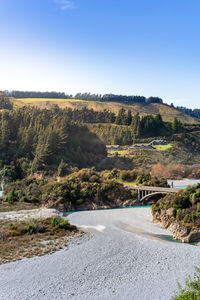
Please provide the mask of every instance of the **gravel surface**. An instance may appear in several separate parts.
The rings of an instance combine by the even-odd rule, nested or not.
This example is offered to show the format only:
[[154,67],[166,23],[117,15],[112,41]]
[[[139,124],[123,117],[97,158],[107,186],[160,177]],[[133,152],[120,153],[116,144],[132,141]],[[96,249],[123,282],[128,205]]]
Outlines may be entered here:
[[37,208],[39,209],[24,210],[14,211],[4,212],[0,212],[0,221],[10,219],[8,220],[18,221],[30,219],[44,219],[53,217],[57,217],[62,214],[60,214],[56,209],[41,208]]
[[67,217],[73,224],[80,226],[92,234],[73,239],[71,244],[68,248],[46,256],[28,259],[0,266],[0,299],[6,300],[55,299],[89,300],[102,299],[130,299],[145,300],[170,299],[177,287],[176,279],[183,283],[186,276],[194,273],[194,266],[200,263],[200,247],[166,241],[153,236],[149,233],[168,235],[171,233],[162,229],[157,225],[152,223],[150,208],[132,208],[128,209],[82,212],[73,213]]

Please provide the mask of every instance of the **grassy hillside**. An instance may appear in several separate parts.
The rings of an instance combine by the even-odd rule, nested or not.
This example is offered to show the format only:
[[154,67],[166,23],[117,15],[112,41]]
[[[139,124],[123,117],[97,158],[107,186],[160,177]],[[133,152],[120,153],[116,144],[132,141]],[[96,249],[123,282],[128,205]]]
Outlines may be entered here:
[[72,99],[58,99],[36,98],[27,98],[25,99],[13,99],[14,104],[18,106],[28,105],[32,106],[36,106],[42,108],[48,108],[54,104],[58,104],[62,108],[68,107],[73,109],[77,108],[80,109],[86,107],[89,109],[93,109],[96,111],[101,111],[105,109],[109,110],[117,114],[122,107],[127,110],[130,109],[133,114],[139,112],[141,116],[149,114],[155,115],[160,113],[164,121],[172,122],[176,116],[182,123],[192,124],[195,123],[200,123],[200,121],[184,113],[179,111],[172,107],[162,104],[154,103],[146,104],[142,104],[138,103],[131,105],[126,104],[117,102],[105,102],[91,101]]

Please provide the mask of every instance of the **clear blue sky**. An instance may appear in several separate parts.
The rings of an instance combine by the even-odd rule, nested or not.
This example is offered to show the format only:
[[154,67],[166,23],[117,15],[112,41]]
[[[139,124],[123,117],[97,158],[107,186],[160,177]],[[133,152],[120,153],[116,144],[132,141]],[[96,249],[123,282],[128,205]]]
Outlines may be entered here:
[[128,94],[150,96],[161,96],[166,102],[191,107],[200,107],[200,0],[74,0],[70,1],[62,0],[0,0],[0,90],[11,89],[25,90],[62,91],[69,93],[83,92]]

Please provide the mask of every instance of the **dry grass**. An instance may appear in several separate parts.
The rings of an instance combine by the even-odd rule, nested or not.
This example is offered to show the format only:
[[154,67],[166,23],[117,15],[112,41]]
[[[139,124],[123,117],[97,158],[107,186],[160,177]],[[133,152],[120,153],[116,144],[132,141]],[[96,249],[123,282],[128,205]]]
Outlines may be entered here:
[[130,109],[133,114],[139,112],[141,116],[150,114],[155,115],[159,113],[162,115],[164,121],[168,122],[172,122],[176,116],[182,123],[194,124],[199,122],[198,120],[187,115],[179,111],[172,107],[166,105],[154,103],[146,104],[142,104],[138,103],[131,105],[115,102],[108,102],[90,101],[74,99],[59,99],[37,98],[27,98],[25,99],[13,99],[14,104],[17,106],[21,106],[25,105],[36,106],[42,108],[50,108],[54,104],[58,104],[62,108],[66,108],[66,107],[74,109],[80,109],[86,107],[89,109],[93,109],[96,111],[101,111],[105,109],[117,113],[122,107],[127,110]]
[[46,98],[22,98],[20,99],[16,99],[17,102],[29,103],[42,102],[90,102],[86,100],[72,99],[62,99]]
[[[0,221],[0,264],[8,262],[20,260],[24,258],[29,258],[35,256],[40,256],[44,255],[48,253],[52,253],[63,248],[67,246],[69,240],[73,237],[82,235],[83,233],[73,226],[69,230],[63,229],[56,229],[52,227],[50,219],[40,221],[35,220],[31,220],[28,222],[16,222],[11,225],[11,221]],[[39,232],[31,234],[29,233],[24,233],[24,229],[27,224],[34,224],[41,227],[45,228],[45,232]]]
[[35,205],[35,204],[23,202],[18,202],[10,203],[2,201],[2,199],[0,199],[0,212],[16,211],[23,210],[28,210],[37,208],[39,207]]

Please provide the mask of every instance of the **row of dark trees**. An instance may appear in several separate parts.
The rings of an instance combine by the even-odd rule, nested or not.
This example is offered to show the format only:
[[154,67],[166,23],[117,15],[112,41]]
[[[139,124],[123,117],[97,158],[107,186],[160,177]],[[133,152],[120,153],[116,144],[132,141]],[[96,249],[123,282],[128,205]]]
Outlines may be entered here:
[[133,134],[134,137],[137,138],[157,137],[160,136],[168,136],[168,135],[181,132],[183,129],[181,122],[176,118],[174,118],[174,122],[170,123],[163,122],[162,118],[160,114],[157,114],[155,117],[151,115],[149,115],[142,117],[139,116],[138,112],[133,118],[132,120],[131,127]]
[[61,92],[54,92],[56,91],[49,92],[45,92],[27,91],[18,91],[16,90],[10,91],[7,90],[3,92],[10,97],[19,98],[47,98],[64,99],[68,98],[68,99],[72,98],[72,95],[66,95],[65,93]]
[[130,125],[132,121],[132,115],[131,110],[126,111],[123,107],[120,109],[117,115],[114,113],[110,111],[105,109],[102,111],[95,111],[92,109],[88,109],[85,107],[81,109],[76,109],[73,110],[70,108],[63,109],[67,115],[71,120],[80,122],[85,123],[114,123],[120,125]]
[[151,97],[147,98],[143,96],[131,96],[123,95],[107,94],[103,95],[99,94],[83,93],[77,93],[75,96],[71,95],[61,92],[46,92],[24,91],[5,91],[5,92],[9,97],[20,98],[45,98],[66,99],[76,99],[90,101],[112,102],[121,102],[129,104],[136,103],[148,104],[149,103],[163,103],[162,99],[158,97]]
[[80,110],[77,109],[73,110],[67,107],[64,111],[71,120],[78,122],[96,124],[94,123],[102,124],[104,123],[130,126],[129,130],[122,127],[112,127],[108,125],[108,127],[102,126],[99,128],[95,127],[96,132],[101,139],[108,144],[115,144],[126,145],[131,144],[137,138],[142,138],[163,136],[167,136],[174,133],[178,133],[182,131],[183,127],[180,121],[176,117],[172,123],[167,123],[163,121],[160,113],[155,116],[149,115],[140,117],[139,113],[132,115],[131,110],[126,111],[123,107],[120,109],[117,115],[107,110],[99,111],[95,111],[92,109],[83,108]]
[[79,110],[77,109],[73,110],[69,108],[67,108],[64,110],[69,118],[70,119],[77,122],[88,123],[108,123],[120,125],[124,125],[131,126],[134,137],[138,138],[149,137],[154,137],[158,136],[167,135],[180,132],[182,126],[180,122],[176,117],[172,123],[167,123],[163,122],[161,115],[157,114],[155,117],[151,115],[140,117],[139,112],[133,116],[131,110],[126,111],[123,107],[120,109],[117,115],[107,110],[99,111],[95,111],[92,109],[83,108]]
[[200,119],[200,109],[190,109],[185,107],[179,106],[175,108],[178,109],[178,110],[183,112],[195,118],[196,118]]

